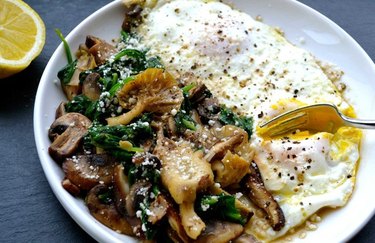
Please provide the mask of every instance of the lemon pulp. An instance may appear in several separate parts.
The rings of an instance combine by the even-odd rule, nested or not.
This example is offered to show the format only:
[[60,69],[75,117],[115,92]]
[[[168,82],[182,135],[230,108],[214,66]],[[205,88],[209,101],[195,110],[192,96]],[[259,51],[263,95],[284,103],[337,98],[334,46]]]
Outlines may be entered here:
[[45,27],[43,21],[33,9],[21,0],[1,0],[0,3],[0,78],[4,78],[14,74],[23,70],[39,55],[43,48],[45,41]]

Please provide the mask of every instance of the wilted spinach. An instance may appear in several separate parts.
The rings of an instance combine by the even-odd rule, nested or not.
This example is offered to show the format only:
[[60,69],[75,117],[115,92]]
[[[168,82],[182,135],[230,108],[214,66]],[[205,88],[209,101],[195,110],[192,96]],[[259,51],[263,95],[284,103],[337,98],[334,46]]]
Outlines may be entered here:
[[69,83],[75,71],[77,64],[77,60],[73,60],[70,48],[67,42],[59,29],[55,29],[55,31],[63,43],[66,55],[68,60],[68,64],[63,68],[59,71],[57,75],[61,82],[66,85],[67,84]]
[[219,194],[221,195],[205,195],[198,197],[195,203],[195,207],[198,214],[205,218],[217,218],[223,220],[239,223],[243,225],[247,222],[247,218],[241,215],[240,211],[235,207],[235,197],[231,195]]
[[243,129],[248,133],[249,138],[249,140],[252,134],[253,124],[253,120],[251,117],[239,116],[229,109],[224,106],[222,106],[220,112],[219,120],[222,124],[226,125],[228,124],[230,125],[234,125]]

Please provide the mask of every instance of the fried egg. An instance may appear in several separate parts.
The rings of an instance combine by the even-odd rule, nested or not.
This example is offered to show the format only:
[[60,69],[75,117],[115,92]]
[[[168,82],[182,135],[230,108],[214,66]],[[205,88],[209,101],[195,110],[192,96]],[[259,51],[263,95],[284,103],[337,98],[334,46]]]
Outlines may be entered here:
[[[152,8],[145,8],[143,23],[135,30],[140,36],[144,45],[150,47],[149,54],[161,56],[167,70],[183,83],[199,82],[204,83],[219,101],[241,114],[254,117],[254,126],[285,111],[304,105],[324,102],[334,104],[345,114],[352,115],[354,112],[320,64],[312,54],[288,42],[278,30],[254,19],[250,16],[219,1],[183,0],[163,1],[159,0]],[[262,215],[256,215],[250,220],[247,230],[261,240],[270,241],[278,238],[294,228],[302,224],[322,207],[339,207],[345,205],[354,189],[361,134],[357,129],[345,127],[332,134],[323,132],[311,134],[307,131],[302,131],[279,138],[267,139],[260,136],[255,129],[250,142],[255,154],[254,161],[258,164],[266,187],[273,195],[284,212],[286,224],[281,231],[273,231]]]

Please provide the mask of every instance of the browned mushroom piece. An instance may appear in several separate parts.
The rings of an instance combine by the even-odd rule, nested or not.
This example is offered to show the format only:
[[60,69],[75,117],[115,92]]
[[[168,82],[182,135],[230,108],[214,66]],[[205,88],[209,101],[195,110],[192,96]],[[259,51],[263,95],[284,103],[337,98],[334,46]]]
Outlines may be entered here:
[[134,228],[130,224],[123,216],[119,214],[114,203],[114,201],[110,196],[111,192],[109,188],[105,185],[99,184],[91,189],[88,193],[86,199],[86,203],[91,214],[100,222],[110,228],[120,233],[130,235],[134,235]]
[[163,114],[171,112],[174,109],[179,111],[183,98],[182,92],[173,76],[165,70],[156,68],[149,68],[139,74],[132,80],[124,85],[121,90],[117,93],[117,97],[121,106],[129,111],[119,116],[107,118],[108,125],[128,125],[132,120],[140,115],[144,112],[152,112],[158,114]]
[[221,187],[225,188],[231,185],[237,185],[248,172],[250,163],[246,160],[240,156],[236,154],[234,154],[229,150],[221,160],[216,160],[211,163],[211,167],[215,174],[215,181],[220,183]]
[[143,10],[141,6],[137,4],[134,4],[127,7],[126,7],[125,11],[125,15],[124,20],[122,24],[122,29],[127,32],[130,32],[131,28],[136,26],[140,24],[141,22],[141,14],[142,10]]
[[64,118],[60,118],[61,116],[58,117],[51,125],[48,131],[48,136],[51,142],[53,142],[59,136],[65,132],[70,125],[68,118],[72,118],[70,114],[69,117],[67,116]]
[[168,230],[168,234],[170,238],[176,242],[182,242],[186,243],[191,241],[186,233],[184,228],[182,224],[180,216],[177,210],[173,207],[171,202],[169,202],[170,206],[167,211],[167,215],[169,226],[170,224],[170,229]]
[[90,100],[94,101],[99,99],[101,92],[100,86],[99,86],[98,82],[100,78],[100,75],[97,73],[91,73],[89,74],[88,74],[82,84],[82,94],[89,98]]
[[54,121],[51,126],[48,133],[49,134],[49,138],[53,141],[48,150],[52,158],[59,162],[66,158],[70,157],[79,149],[83,136],[87,133],[87,129],[90,127],[92,122],[86,117],[78,113],[67,113]]
[[126,196],[129,194],[130,190],[130,185],[127,177],[124,172],[124,168],[122,164],[118,164],[114,169],[113,177],[114,193],[116,201],[116,206],[118,210],[121,214],[126,215],[126,210],[125,206],[126,202]]
[[62,181],[62,185],[64,189],[74,196],[78,196],[81,192],[80,188],[71,182],[69,179],[66,178]]
[[76,68],[71,78],[68,83],[62,82],[62,79],[61,81],[61,85],[64,92],[69,101],[70,100],[71,100],[82,92],[82,88],[79,77],[81,72],[87,70],[95,68],[97,66],[95,60],[94,56],[89,53],[86,46],[84,45],[80,45],[79,49],[76,54],[77,58],[77,61]]
[[229,242],[234,239],[238,237],[243,231],[243,226],[239,224],[223,221],[210,221],[206,223],[206,228],[195,242],[200,243],[209,243],[207,242],[224,243]]
[[237,238],[232,241],[234,243],[260,243],[260,241],[256,239],[256,237],[250,234],[244,233]]
[[210,122],[211,125],[220,125],[220,122],[218,120],[218,114],[220,111],[220,106],[218,100],[212,96],[210,92],[207,87],[203,84],[204,85],[199,85],[195,88],[191,90],[190,94],[189,99],[194,107],[196,107],[197,113],[199,114],[200,118],[201,121],[206,124]]
[[169,116],[167,119],[166,125],[166,129],[168,136],[168,137],[172,138],[171,137],[177,136],[177,128],[176,123],[173,117],[174,116]]
[[171,226],[167,226],[166,230],[165,231],[168,238],[171,242],[178,243],[186,243],[190,241],[187,238],[185,241],[181,239],[176,231],[171,228]]
[[185,202],[179,205],[179,210],[181,219],[181,223],[186,233],[190,238],[195,240],[199,237],[206,227],[205,223],[199,216],[195,211],[194,204],[193,202]]
[[151,213],[150,214],[147,220],[153,224],[155,224],[161,220],[167,213],[168,209],[170,206],[170,205],[167,200],[167,199],[164,195],[160,193],[156,198],[150,205],[149,209]]
[[267,218],[271,226],[275,231],[279,231],[284,227],[285,223],[285,218],[282,210],[279,205],[275,200],[270,192],[266,189],[258,167],[256,163],[253,160],[250,166],[250,172],[243,180],[245,188],[249,195],[249,197],[257,206],[265,211],[267,215]]
[[218,119],[219,119],[219,115],[218,114],[220,110],[220,108],[218,102],[216,98],[206,98],[196,107],[197,111],[201,118],[202,122],[211,124],[209,125],[212,126],[219,127],[222,125],[221,124]]
[[192,109],[191,113],[191,117],[195,123],[199,125],[199,126],[203,126],[203,122],[202,124],[201,118],[196,109]]
[[85,43],[88,49],[89,49],[89,53],[94,56],[95,60],[95,61],[98,66],[106,62],[107,59],[112,55],[116,53],[116,49],[114,46],[99,38],[91,35],[86,36],[86,41]]
[[191,203],[195,201],[196,193],[197,193],[206,189],[210,186],[214,184],[211,166],[203,157],[202,151],[196,151],[192,148],[190,143],[186,141],[182,141],[178,144],[172,140],[165,138],[158,132],[158,137],[157,145],[154,152],[162,162],[161,176],[161,180],[163,184],[169,192],[176,203],[181,204],[187,202]]
[[145,199],[149,193],[151,189],[152,185],[151,183],[144,181],[139,181],[135,183],[130,187],[130,189],[129,193],[126,197],[125,207],[128,216],[132,217],[136,216],[136,209],[139,208],[140,203]]
[[67,158],[63,163],[62,167],[65,173],[67,179],[68,179],[74,184],[83,190],[89,190],[98,184],[111,184],[113,171],[116,164],[112,158],[107,155],[103,154],[93,154],[91,155],[78,155],[71,158]]
[[[66,102],[65,104],[65,102],[61,102],[57,108],[55,114],[55,119],[56,119],[66,114],[67,113],[65,107]],[[50,139],[52,140],[51,137]]]
[[209,161],[211,161],[214,159],[223,158],[227,151],[232,149],[237,145],[241,144],[244,139],[244,135],[240,133],[236,134],[234,134],[234,135],[215,144],[209,151],[205,156],[205,159]]
[[201,84],[192,88],[189,92],[189,98],[190,102],[194,105],[199,103],[203,101],[206,98],[209,91],[207,87],[203,84]]

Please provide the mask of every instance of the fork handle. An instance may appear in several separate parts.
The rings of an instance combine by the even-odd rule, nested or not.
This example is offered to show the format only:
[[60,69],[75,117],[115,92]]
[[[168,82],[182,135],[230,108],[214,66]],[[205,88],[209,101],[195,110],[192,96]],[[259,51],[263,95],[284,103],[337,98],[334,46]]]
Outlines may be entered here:
[[358,128],[365,129],[375,129],[375,120],[369,120],[357,119],[351,118],[344,116],[342,116],[346,124],[346,125],[351,126]]

